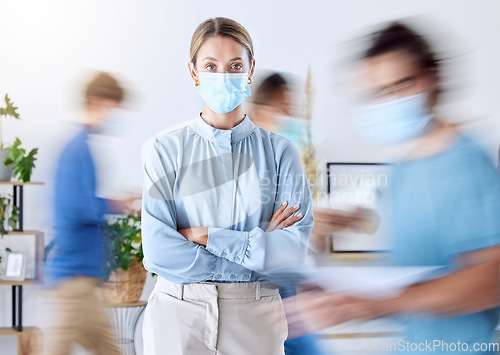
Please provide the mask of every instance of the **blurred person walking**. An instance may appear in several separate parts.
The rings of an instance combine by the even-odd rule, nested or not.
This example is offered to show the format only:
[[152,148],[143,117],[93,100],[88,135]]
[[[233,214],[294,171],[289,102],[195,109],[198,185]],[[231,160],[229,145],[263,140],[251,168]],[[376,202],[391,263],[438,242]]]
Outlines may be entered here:
[[[277,133],[289,140],[297,147],[300,153],[304,148],[308,123],[305,119],[294,117],[293,98],[293,87],[283,74],[277,73],[272,73],[261,81],[254,94],[250,109],[252,122],[260,127]],[[322,249],[325,236],[342,229],[356,226],[365,216],[359,208],[353,212],[341,211],[329,208],[313,208],[315,219],[310,242],[310,248],[314,253],[316,249]],[[322,352],[312,333],[300,337],[288,338],[285,342],[285,355],[291,355],[309,354],[307,355],[321,354]],[[282,299],[296,295],[296,286],[293,281],[293,276],[280,275],[279,280],[273,280],[280,285],[280,292]]]
[[411,353],[427,351],[429,343],[433,353],[450,354],[467,349],[469,354],[495,354],[498,347],[492,336],[499,319],[500,287],[499,283],[500,253],[500,179],[494,166],[487,155],[471,138],[456,131],[452,126],[444,124],[437,115],[436,108],[441,90],[440,63],[427,41],[408,27],[400,23],[393,23],[370,36],[371,43],[360,62],[360,85],[364,87],[363,103],[356,109],[356,122],[365,138],[375,144],[392,146],[400,161],[394,166],[392,191],[394,202],[394,261],[400,266],[445,266],[446,272],[439,277],[411,286],[399,295],[390,298],[373,300],[358,298],[343,294],[330,294],[317,291],[300,295],[290,301],[290,307],[302,310],[291,322],[301,327],[303,319],[310,329],[317,329],[356,319],[367,319],[396,314],[406,325],[406,341],[386,346],[385,350]]
[[106,253],[101,224],[104,222],[104,215],[110,213],[124,213],[129,205],[135,198],[120,200],[107,200],[96,196],[96,173],[94,163],[88,143],[89,135],[103,133],[112,127],[121,124],[114,116],[114,111],[118,108],[124,97],[124,90],[113,76],[106,73],[99,73],[90,81],[85,92],[85,109],[84,118],[79,131],[65,146],[59,158],[56,175],[54,200],[55,204],[56,244],[55,255],[48,269],[49,280],[47,298],[47,328],[46,355],[68,355],[73,345],[78,344],[98,354],[108,355],[120,353],[111,330],[109,321],[97,292],[97,287],[101,281],[106,263]]

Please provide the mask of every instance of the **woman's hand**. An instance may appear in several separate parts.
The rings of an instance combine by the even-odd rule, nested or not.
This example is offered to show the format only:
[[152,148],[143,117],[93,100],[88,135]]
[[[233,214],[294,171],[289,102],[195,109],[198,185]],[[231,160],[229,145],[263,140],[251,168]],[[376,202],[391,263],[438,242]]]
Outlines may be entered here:
[[363,208],[358,208],[353,211],[346,211],[328,208],[314,208],[313,212],[314,216],[314,226],[312,232],[314,234],[323,235],[327,235],[344,229],[349,228],[358,233],[374,234],[378,228],[380,223],[380,217],[375,211]]
[[391,300],[373,300],[363,299],[339,293],[329,293],[319,290],[314,290],[284,299],[283,303],[289,326],[289,336],[295,337],[319,331],[319,330],[353,320],[366,320],[376,318],[391,312],[386,310]]
[[207,245],[208,237],[208,228],[206,227],[194,227],[192,228],[180,229],[177,231],[181,234],[189,241],[200,245],[205,246]]
[[133,196],[119,200],[108,199],[106,200],[110,208],[113,213],[122,214],[124,214],[129,213],[132,208],[132,204],[136,201],[141,199],[143,197],[139,195],[135,195]]
[[[265,232],[270,232],[277,229],[282,229],[293,225],[303,217],[301,213],[295,216],[291,217],[290,216],[299,209],[299,204],[285,210],[288,203],[285,201],[275,212],[272,217],[269,225]],[[184,236],[188,241],[204,246],[206,246],[208,241],[208,227],[193,227],[191,228],[179,229],[178,232]]]
[[[373,300],[363,299],[344,294],[336,293],[328,293],[314,286],[311,290],[282,300],[288,324],[288,338],[294,338],[317,332],[325,328],[337,325],[352,320],[367,320],[383,316],[391,313],[390,306],[392,299],[383,300]],[[280,324],[281,318],[278,319],[273,312],[273,303],[259,306],[256,310],[271,327],[276,327]]]
[[283,228],[292,226],[303,217],[302,213],[295,215],[297,216],[289,217],[294,213],[300,209],[298,204],[285,210],[289,202],[285,201],[281,205],[272,216],[270,223],[268,227],[264,232],[270,232],[279,229],[283,229]]

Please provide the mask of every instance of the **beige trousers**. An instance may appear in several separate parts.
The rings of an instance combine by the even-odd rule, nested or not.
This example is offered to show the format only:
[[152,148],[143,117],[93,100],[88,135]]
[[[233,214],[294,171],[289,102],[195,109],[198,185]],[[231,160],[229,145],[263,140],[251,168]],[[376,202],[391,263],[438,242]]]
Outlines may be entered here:
[[[284,344],[288,330],[282,302],[277,287],[261,282],[237,283],[197,283],[183,286],[159,277],[155,287],[149,298],[144,317],[143,330],[144,355],[203,355],[207,354],[228,355],[275,355],[284,354]],[[255,311],[255,306],[269,304],[272,312],[276,313],[270,317],[278,320],[277,325],[271,326],[264,317]]]
[[50,355],[69,355],[73,345],[78,344],[89,350],[93,350],[96,354],[113,355],[120,353],[111,329],[110,323],[101,301],[97,295],[96,279],[88,277],[76,277],[61,281],[54,288],[46,292],[43,312],[46,324],[46,345],[45,354]]

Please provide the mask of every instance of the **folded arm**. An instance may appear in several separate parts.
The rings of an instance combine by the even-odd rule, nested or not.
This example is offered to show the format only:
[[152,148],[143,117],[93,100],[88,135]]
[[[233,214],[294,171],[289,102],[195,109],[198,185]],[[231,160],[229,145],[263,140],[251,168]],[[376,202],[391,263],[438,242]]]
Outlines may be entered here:
[[277,181],[278,185],[275,206],[286,207],[282,203],[287,202],[289,206],[293,206],[292,214],[300,210],[300,213],[276,224],[275,228],[263,229],[256,227],[249,231],[238,231],[207,226],[195,228],[185,232],[187,238],[206,246],[206,250],[214,255],[225,258],[232,262],[236,263],[256,272],[266,272],[274,269],[295,267],[303,264],[307,251],[309,238],[313,224],[312,203],[310,191],[300,157],[295,147],[288,141],[279,159],[279,165]]
[[214,256],[201,246],[188,241],[177,231],[176,214],[173,189],[174,183],[174,164],[166,154],[162,154],[163,149],[156,139],[146,150],[144,161],[144,180],[142,206],[141,220],[144,256],[144,264],[146,269],[172,281],[182,284],[203,281],[213,277],[216,262]]

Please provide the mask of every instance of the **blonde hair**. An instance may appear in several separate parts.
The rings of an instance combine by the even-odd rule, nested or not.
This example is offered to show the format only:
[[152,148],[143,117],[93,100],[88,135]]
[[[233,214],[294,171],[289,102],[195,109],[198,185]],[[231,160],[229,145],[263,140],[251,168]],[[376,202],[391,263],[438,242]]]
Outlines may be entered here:
[[190,49],[190,60],[196,65],[197,54],[200,48],[207,39],[216,36],[225,36],[233,39],[245,47],[248,53],[249,61],[252,62],[254,56],[252,40],[246,29],[240,24],[234,20],[223,17],[214,17],[216,18],[207,19],[198,26],[192,37]]

